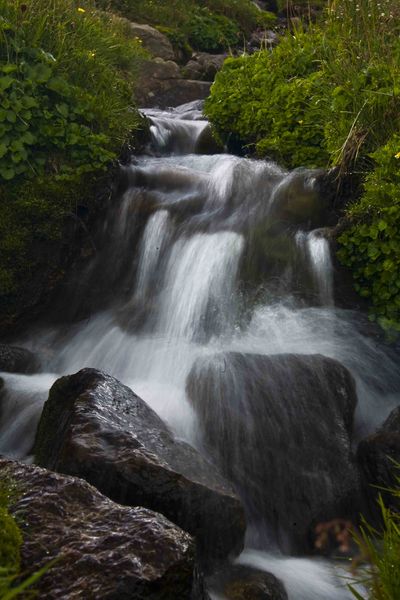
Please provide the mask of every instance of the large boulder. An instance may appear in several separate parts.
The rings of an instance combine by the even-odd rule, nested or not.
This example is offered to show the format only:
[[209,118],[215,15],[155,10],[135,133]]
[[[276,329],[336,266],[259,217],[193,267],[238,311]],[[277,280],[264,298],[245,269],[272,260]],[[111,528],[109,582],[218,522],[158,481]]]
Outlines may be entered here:
[[130,25],[131,32],[133,36],[141,40],[144,48],[150,52],[153,56],[161,58],[166,61],[175,59],[175,54],[172,45],[167,36],[156,29],[148,25],[131,22]]
[[40,363],[37,357],[33,353],[26,349],[21,347],[11,346],[4,344],[0,344],[0,371],[14,373],[30,374],[38,372],[40,368]]
[[378,517],[380,512],[377,502],[380,493],[384,499],[385,504],[398,510],[400,509],[400,500],[387,490],[398,488],[398,479],[400,475],[400,424],[400,407],[394,409],[378,431],[360,442],[357,451],[357,457],[362,471],[366,498],[367,498],[369,508],[373,516]]
[[181,598],[206,599],[201,590],[201,581],[196,570],[194,542],[191,537],[161,515],[142,508],[123,507],[106,498],[86,482],[76,478],[62,476],[37,467],[0,459],[0,478],[9,478],[15,483],[18,499],[14,500],[10,510],[23,526],[22,571],[28,573],[36,571],[56,558],[54,563],[35,584],[39,597],[54,600],[71,600],[81,598],[96,600],[135,600],[152,599],[175,600]]
[[245,565],[238,564],[234,565],[228,565],[222,570],[210,577],[208,582],[211,590],[215,593],[222,596],[225,600],[288,600],[288,596],[282,583],[272,574]]
[[36,461],[40,465],[64,473],[84,478],[112,499],[123,504],[144,506],[161,513],[195,536],[202,555],[207,558],[223,558],[242,549],[245,526],[244,513],[240,502],[230,486],[200,454],[186,443],[175,440],[167,427],[150,407],[127,387],[112,377],[94,369],[84,369],[76,374],[59,379],[52,387],[39,424],[35,446]]
[[311,550],[310,536],[316,523],[336,517],[353,515],[358,510],[359,484],[358,472],[351,451],[351,436],[356,398],[355,383],[347,369],[334,360],[318,355],[295,355],[285,354],[270,356],[234,353],[225,353],[199,359],[188,377],[187,392],[198,415],[205,441],[225,475],[239,485],[246,500],[250,518],[261,526],[265,519],[268,530],[274,529],[282,549],[300,551]]

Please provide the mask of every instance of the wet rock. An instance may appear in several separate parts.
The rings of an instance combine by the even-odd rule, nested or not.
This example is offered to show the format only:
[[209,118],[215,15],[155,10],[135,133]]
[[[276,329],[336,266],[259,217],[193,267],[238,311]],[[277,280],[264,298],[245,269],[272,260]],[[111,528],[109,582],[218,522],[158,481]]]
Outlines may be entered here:
[[0,344],[0,371],[13,373],[32,374],[38,372],[40,368],[40,363],[38,358],[30,351],[24,348],[11,346],[4,344]]
[[295,355],[287,354],[264,356],[252,354],[226,353],[201,359],[196,362],[187,380],[187,392],[198,415],[206,443],[223,473],[240,487],[245,498],[251,521],[261,523],[265,520],[268,528],[274,530],[282,549],[300,551],[311,550],[310,535],[316,523],[340,516],[352,516],[358,510],[359,486],[358,471],[350,449],[354,410],[357,402],[354,380],[348,371],[338,362],[320,355]]
[[130,27],[133,36],[139,38],[142,42],[144,48],[150,52],[153,56],[161,58],[166,61],[174,60],[175,54],[172,45],[167,36],[166,36],[156,29],[148,25],[131,22]]
[[226,54],[219,54],[215,55],[206,53],[199,52],[194,54],[191,59],[182,70],[184,77],[191,80],[213,81],[217,73],[222,67],[224,62],[228,55]]
[[223,147],[213,136],[211,127],[208,125],[202,132],[199,137],[196,144],[196,153],[201,154],[215,154],[223,152]]
[[386,505],[400,510],[400,501],[387,490],[398,487],[398,480],[400,469],[395,465],[400,463],[400,407],[394,409],[378,431],[360,442],[357,452],[357,457],[363,474],[365,494],[368,502],[368,506],[373,516],[378,517],[380,512],[377,502],[379,494],[383,497]]
[[84,478],[112,499],[123,504],[144,506],[163,514],[196,537],[199,548],[206,559],[225,557],[232,552],[238,552],[242,549],[245,526],[242,505],[228,483],[188,444],[174,440],[169,430],[152,409],[128,388],[112,377],[92,369],[84,369],[77,374],[59,379],[51,389],[39,424],[35,446],[36,461],[42,466],[61,472]]
[[208,581],[211,590],[216,593],[223,595],[226,600],[287,600],[288,596],[282,583],[272,574],[243,565],[238,564],[236,565],[228,565],[224,570],[217,573],[212,577]]
[[37,467],[0,459],[0,477],[11,477],[20,495],[11,507],[11,511],[22,525],[24,542],[22,548],[22,570],[28,573],[36,571],[55,558],[55,564],[34,584],[40,598],[62,600],[84,598],[96,600],[125,600],[193,598],[206,600],[201,591],[201,580],[196,570],[194,542],[191,537],[161,515],[142,508],[123,507],[106,498],[90,485],[80,479],[59,475]]

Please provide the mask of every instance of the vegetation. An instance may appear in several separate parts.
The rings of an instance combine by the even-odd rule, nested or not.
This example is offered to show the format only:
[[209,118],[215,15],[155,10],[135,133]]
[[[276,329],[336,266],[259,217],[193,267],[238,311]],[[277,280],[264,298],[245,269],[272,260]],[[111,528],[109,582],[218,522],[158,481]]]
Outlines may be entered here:
[[19,297],[28,289],[37,266],[35,259],[37,246],[51,242],[56,246],[61,237],[65,216],[74,211],[77,203],[90,201],[93,180],[116,158],[123,144],[139,126],[140,118],[132,103],[132,94],[139,64],[145,54],[138,40],[132,38],[126,24],[120,19],[98,11],[90,0],[79,2],[72,0],[31,0],[28,4],[18,0],[0,0],[0,268],[1,310],[18,305]]
[[195,50],[210,52],[217,52],[242,44],[245,37],[258,27],[271,26],[275,20],[275,16],[271,13],[259,11],[250,0],[97,0],[98,5],[115,11],[133,21],[149,23],[160,28],[164,32],[168,34],[173,44],[179,47],[186,44]]
[[397,0],[330,0],[323,21],[287,33],[273,52],[262,51],[253,55],[228,60],[218,76],[205,109],[219,137],[225,142],[232,134],[249,152],[278,161],[291,168],[301,166],[318,167],[339,166],[340,175],[357,173],[364,183],[361,199],[348,209],[347,224],[340,238],[340,259],[353,270],[358,291],[371,300],[371,317],[390,330],[400,330],[399,210],[400,124],[400,7]]
[[18,493],[16,486],[9,478],[4,477],[0,481],[0,600],[11,600],[22,595],[26,598],[34,596],[34,585],[55,561],[52,561],[42,568],[25,579],[21,572],[21,551],[23,540],[21,531],[16,521],[9,510],[10,504],[15,501]]
[[[373,527],[363,519],[360,534],[355,537],[360,550],[360,558],[364,561],[365,565],[362,569],[358,570],[356,583],[361,583],[367,591],[368,600],[394,600],[400,597],[400,570],[399,566],[400,556],[400,513],[388,509],[380,496],[379,501],[382,517],[382,530],[380,531]],[[350,585],[349,588],[357,600],[364,600],[363,594],[356,589],[357,585]],[[399,489],[391,491],[396,498],[400,497]]]

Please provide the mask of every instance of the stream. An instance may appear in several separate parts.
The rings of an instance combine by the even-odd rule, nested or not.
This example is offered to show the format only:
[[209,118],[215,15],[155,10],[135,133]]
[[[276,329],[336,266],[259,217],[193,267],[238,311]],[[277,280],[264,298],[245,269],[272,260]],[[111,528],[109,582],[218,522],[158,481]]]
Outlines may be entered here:
[[[36,428],[50,385],[63,374],[73,373],[86,366],[101,369],[127,384],[158,413],[176,435],[203,452],[208,453],[196,413],[187,397],[187,377],[196,361],[212,360],[213,354],[231,352],[267,356],[287,353],[323,355],[337,360],[349,369],[356,381],[358,401],[354,422],[353,445],[376,428],[400,402],[400,373],[390,350],[366,334],[365,317],[355,311],[335,307],[334,275],[329,243],[321,231],[316,172],[301,169],[289,172],[272,163],[223,154],[199,154],[209,127],[202,115],[200,103],[196,102],[169,111],[143,110],[151,122],[151,142],[145,154],[123,168],[125,189],[111,207],[99,239],[94,258],[75,283],[66,303],[72,311],[93,299],[96,310],[70,325],[39,325],[17,342],[43,356],[43,372],[35,375],[1,374],[6,384],[0,423],[0,454],[29,461]],[[288,556],[269,527],[261,528],[250,517],[245,550],[237,561],[275,574],[283,582],[291,600],[344,600],[351,597],[345,586],[346,567],[322,559]],[[241,374],[237,372],[232,398],[239,386]],[[310,418],[311,414],[302,414],[300,406],[298,420]],[[293,208],[298,198],[301,215]],[[246,490],[239,491],[247,504]]]

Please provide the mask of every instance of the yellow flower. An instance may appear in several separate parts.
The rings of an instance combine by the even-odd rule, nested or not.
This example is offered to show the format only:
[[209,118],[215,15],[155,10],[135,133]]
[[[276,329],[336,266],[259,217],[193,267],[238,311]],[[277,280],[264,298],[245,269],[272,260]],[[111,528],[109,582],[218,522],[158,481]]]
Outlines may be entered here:
[[84,8],[79,7],[77,8],[78,12],[83,13],[85,13],[86,12]]
[[89,58],[94,58],[95,56],[95,52],[93,51],[89,51],[88,56],[89,54]]
[[400,159],[400,152],[398,152],[395,156],[396,159]]

